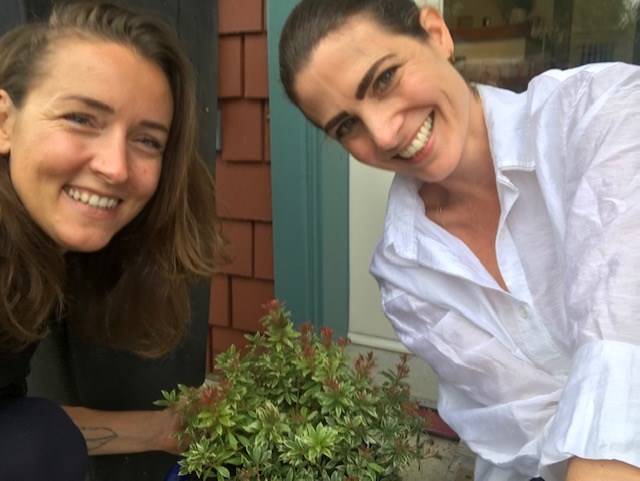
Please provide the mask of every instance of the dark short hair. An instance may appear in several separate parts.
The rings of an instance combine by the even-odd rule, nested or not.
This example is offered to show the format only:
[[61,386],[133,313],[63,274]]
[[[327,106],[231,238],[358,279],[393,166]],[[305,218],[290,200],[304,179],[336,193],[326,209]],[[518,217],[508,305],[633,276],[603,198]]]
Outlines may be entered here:
[[420,9],[412,0],[302,0],[293,10],[285,22],[279,41],[279,62],[281,82],[287,95],[292,102],[297,105],[297,101],[294,90],[295,77],[306,64],[315,48],[326,36],[340,27],[348,20],[356,15],[366,15],[389,32],[402,34],[418,38],[427,38],[427,33],[421,26],[419,17]]

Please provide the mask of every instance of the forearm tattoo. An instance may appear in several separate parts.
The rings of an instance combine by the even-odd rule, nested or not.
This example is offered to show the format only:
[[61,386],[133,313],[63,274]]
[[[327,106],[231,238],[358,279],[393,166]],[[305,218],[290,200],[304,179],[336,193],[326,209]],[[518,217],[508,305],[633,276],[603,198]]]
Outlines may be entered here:
[[117,438],[118,436],[116,432],[108,428],[80,428],[80,429],[84,436],[87,444],[87,449],[90,454],[94,451],[98,450]]

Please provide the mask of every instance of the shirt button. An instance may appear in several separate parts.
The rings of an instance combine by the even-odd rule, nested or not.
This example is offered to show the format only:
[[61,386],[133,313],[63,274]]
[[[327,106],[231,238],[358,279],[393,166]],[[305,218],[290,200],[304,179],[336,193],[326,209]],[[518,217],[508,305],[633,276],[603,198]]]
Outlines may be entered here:
[[522,319],[527,319],[529,314],[527,308],[524,306],[520,306],[519,310],[519,314]]

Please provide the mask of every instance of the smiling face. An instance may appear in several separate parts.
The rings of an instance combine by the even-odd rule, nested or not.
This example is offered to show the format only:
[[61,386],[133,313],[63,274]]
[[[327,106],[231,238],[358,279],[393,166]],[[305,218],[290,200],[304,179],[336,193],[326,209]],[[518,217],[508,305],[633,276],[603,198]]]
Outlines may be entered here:
[[100,249],[142,210],[156,190],[160,177],[163,153],[173,115],[173,101],[170,86],[162,70],[126,46],[76,36],[56,41],[40,68],[40,73],[19,109],[13,104],[7,92],[0,90],[0,153],[8,153],[11,180],[19,198],[33,219],[63,250],[90,252]]
[[440,14],[432,9],[422,9],[420,19],[426,33],[423,39],[388,32],[368,17],[359,15],[352,18],[321,41],[296,77],[294,88],[299,107],[315,123],[336,139],[357,159],[371,166],[411,175],[428,182],[440,182],[453,173],[464,157],[471,154],[474,132],[472,109],[481,109],[479,101],[449,60],[453,50],[453,43]]

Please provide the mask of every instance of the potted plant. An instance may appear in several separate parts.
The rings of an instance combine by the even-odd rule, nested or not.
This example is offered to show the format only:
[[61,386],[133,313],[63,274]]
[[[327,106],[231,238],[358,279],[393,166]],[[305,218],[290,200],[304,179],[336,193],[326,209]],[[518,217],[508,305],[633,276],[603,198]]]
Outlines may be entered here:
[[185,428],[176,435],[190,444],[180,463],[180,475],[190,475],[185,479],[244,480],[321,480],[330,481],[399,480],[401,469],[410,463],[425,458],[425,418],[420,415],[406,382],[408,373],[407,356],[402,354],[396,369],[382,372],[385,381],[377,385],[372,378],[375,360],[372,353],[352,359],[345,350],[346,340],[334,340],[332,330],[324,327],[318,335],[309,323],[295,329],[283,304],[273,301],[266,306],[268,313],[262,320],[264,331],[248,336],[249,344],[242,353],[232,347],[216,357],[216,381],[197,388],[180,386],[170,392],[163,392],[163,399],[156,404],[175,407],[182,414]]

